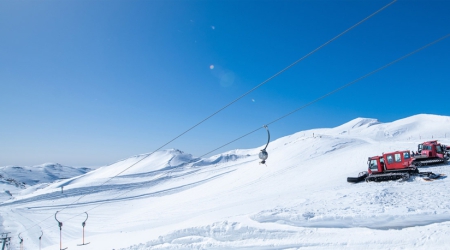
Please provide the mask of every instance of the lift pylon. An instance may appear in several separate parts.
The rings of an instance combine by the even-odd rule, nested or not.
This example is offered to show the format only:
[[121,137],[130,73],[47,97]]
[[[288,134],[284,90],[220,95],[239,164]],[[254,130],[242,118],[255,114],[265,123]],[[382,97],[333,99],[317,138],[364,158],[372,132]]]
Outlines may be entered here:
[[0,238],[2,245],[2,250],[6,250],[7,249],[6,247],[8,247],[8,249],[9,249],[11,237],[10,237],[7,235],[11,233],[9,232],[5,233],[1,233],[1,237]]
[[62,229],[63,223],[58,220],[57,217],[57,213],[59,212],[58,210],[55,214],[55,219],[58,223],[58,225],[60,229],[60,250],[64,250],[68,248],[66,247],[67,248],[62,248]]
[[41,234],[39,238],[39,249],[41,250],[41,240],[43,235],[43,231],[41,229]]
[[21,237],[21,233],[19,233],[18,237],[20,240],[20,250],[23,250],[23,238]]
[[88,244],[91,242],[85,243],[84,237],[85,233],[84,235],[84,230],[86,223],[86,222],[88,218],[88,214],[89,213],[85,212],[86,216],[87,216],[85,220],[82,224],[83,230],[83,242],[82,244],[78,244],[78,246],[83,246]]

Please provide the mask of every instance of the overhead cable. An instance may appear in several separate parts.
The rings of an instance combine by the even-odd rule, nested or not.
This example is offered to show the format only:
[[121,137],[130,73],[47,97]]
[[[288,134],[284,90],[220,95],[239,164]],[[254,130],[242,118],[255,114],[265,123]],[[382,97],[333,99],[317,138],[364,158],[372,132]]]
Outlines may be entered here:
[[[291,115],[296,112],[305,108],[331,95],[348,87],[384,69],[408,57],[422,50],[443,40],[449,37],[450,33],[424,46],[405,55],[381,67],[350,82],[310,102],[284,115],[266,124],[269,125],[274,123]],[[258,128],[243,135],[219,147],[200,156],[200,158],[205,156],[224,147],[245,137],[263,128],[264,127],[258,127]]]
[[[278,72],[237,98],[202,120],[158,148],[131,165],[105,181],[98,186],[99,187],[104,185],[123,173],[136,165],[145,159],[169,144],[179,138],[193,129],[203,123],[238,101],[249,94],[273,79],[286,71],[313,54],[345,34],[390,6],[398,0],[393,0],[393,1],[384,6],[376,11],[355,24],[334,37],[310,52],[305,55],[288,66],[279,71]],[[91,193],[87,193],[82,195],[74,201],[58,211],[61,212],[66,209],[79,202],[81,199],[90,194]],[[25,231],[26,231],[32,228],[53,217],[52,215],[37,223],[29,227]],[[251,132],[250,134],[260,129],[260,128],[256,130]],[[249,134],[240,137],[242,138],[246,136]],[[214,151],[220,148],[218,148],[210,152]],[[241,138],[236,139],[237,140]]]
[[[385,65],[376,69],[334,90],[329,92],[326,94],[288,113],[274,120],[273,120],[266,124],[268,125],[272,124],[293,114],[331,95],[352,85],[390,66],[418,52],[439,42],[449,37],[450,37],[450,33],[428,44],[405,55],[396,59]],[[201,158],[215,151],[241,139],[265,127],[265,125],[249,132],[213,150],[198,157]],[[139,187],[137,187],[130,190],[120,194],[114,197],[113,199],[117,199],[117,198],[126,194],[134,190]],[[107,203],[108,202],[101,203],[87,210],[87,212],[97,208]],[[67,220],[70,220],[85,213],[83,212],[72,217]]]
[[[295,113],[323,99],[352,85],[380,71],[408,57],[418,52],[439,42],[449,37],[450,37],[450,33],[428,44],[405,55],[396,59],[393,61],[354,80],[324,95],[284,115],[278,118],[267,123],[266,125],[270,125]],[[247,133],[235,139],[198,157],[201,158],[224,147],[245,137],[265,127],[258,127],[258,128]],[[40,224],[49,218],[54,216],[52,215],[47,218],[27,228],[23,232],[27,231],[33,227]],[[87,212],[97,208],[107,203],[106,201],[105,203],[101,203],[85,211]],[[135,188],[118,195],[113,199],[115,199],[119,197],[136,189]],[[66,222],[85,213],[85,212],[77,214],[76,215],[66,220]],[[139,163],[142,159],[138,161]],[[66,209],[69,205],[65,207]]]
[[253,88],[237,98],[229,103],[210,115],[180,134],[158,148],[138,161],[127,168],[123,170],[100,185],[100,186],[105,184],[109,182],[109,181],[123,173],[154,153],[161,149],[182,136],[201,124],[214,116],[257,89],[289,69],[298,63],[310,56],[324,47],[353,29],[369,19],[385,9],[390,6],[398,0],[393,0],[393,1],[366,17],[349,28],[339,34],[318,47],[305,55],[291,64],[270,77]]

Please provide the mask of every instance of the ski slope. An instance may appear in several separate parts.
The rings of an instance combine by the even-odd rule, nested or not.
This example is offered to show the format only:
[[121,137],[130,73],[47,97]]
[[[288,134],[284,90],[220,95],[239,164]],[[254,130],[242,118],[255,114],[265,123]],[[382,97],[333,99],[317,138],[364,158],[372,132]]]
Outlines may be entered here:
[[[59,249],[59,227],[53,216],[59,210],[58,219],[63,222],[62,233],[62,246],[71,249],[125,249],[129,250],[160,249],[378,249],[447,249],[450,244],[450,179],[444,178],[429,182],[414,176],[408,181],[349,184],[345,179],[367,169],[367,157],[395,150],[417,150],[417,143],[436,139],[445,144],[450,144],[450,117],[422,114],[384,124],[374,119],[358,118],[335,128],[325,128],[303,131],[272,141],[267,148],[269,155],[266,165],[259,165],[258,153],[265,145],[252,149],[237,149],[207,158],[199,158],[175,149],[162,150],[150,155],[139,155],[66,179],[51,179],[44,185],[44,179],[0,199],[0,232],[12,232],[14,249],[19,247],[18,232],[24,239],[24,249],[39,249],[39,236],[43,230],[42,249]],[[423,167],[421,170],[450,175],[450,165]],[[82,241],[82,223],[85,219],[85,210],[90,215],[85,228],[86,241],[89,245],[77,247]],[[40,179],[30,172],[30,176],[22,173],[22,179]],[[115,178],[110,178],[139,161],[136,165]]]

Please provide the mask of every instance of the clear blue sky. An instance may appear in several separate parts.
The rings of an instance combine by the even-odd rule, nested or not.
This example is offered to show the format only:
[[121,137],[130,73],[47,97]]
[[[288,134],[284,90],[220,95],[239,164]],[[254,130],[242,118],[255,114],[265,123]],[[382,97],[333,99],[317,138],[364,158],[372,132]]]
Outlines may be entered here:
[[[137,154],[151,152],[274,74],[391,1],[387,0],[258,1],[254,0],[208,1],[103,1],[48,0],[44,1],[0,1],[0,165],[30,165],[52,162],[75,166],[103,165]],[[399,0],[394,4],[166,147],[175,148],[199,156],[295,109],[312,100],[440,37],[450,33],[450,1],[424,0]],[[336,126],[358,117],[378,118],[383,123],[420,113],[450,115],[449,93],[450,71],[450,42],[449,38],[293,115],[270,126],[273,139],[307,129]],[[266,135],[263,129],[215,153],[237,148],[253,148],[265,144]]]

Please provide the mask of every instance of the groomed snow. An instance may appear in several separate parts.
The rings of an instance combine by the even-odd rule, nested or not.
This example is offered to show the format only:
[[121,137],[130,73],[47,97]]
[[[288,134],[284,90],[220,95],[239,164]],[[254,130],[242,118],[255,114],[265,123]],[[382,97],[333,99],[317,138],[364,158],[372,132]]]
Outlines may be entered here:
[[[416,176],[405,182],[398,181],[350,184],[345,179],[367,169],[367,158],[386,152],[401,150],[416,150],[419,142],[437,140],[444,144],[450,145],[450,117],[421,114],[389,123],[382,123],[375,119],[358,118],[335,128],[325,128],[303,131],[275,140],[269,144],[267,166],[258,164],[258,153],[261,148],[234,150],[205,159],[201,159],[175,149],[163,150],[149,156],[138,155],[72,178],[54,180],[49,184],[37,184],[13,195],[3,194],[0,206],[0,231],[12,232],[14,247],[18,248],[17,233],[22,232],[25,249],[39,249],[38,238],[43,230],[42,249],[59,249],[59,227],[53,216],[59,210],[58,219],[64,223],[62,230],[63,247],[76,248],[82,241],[82,223],[85,219],[85,210],[90,214],[85,229],[86,241],[91,243],[78,249],[125,249],[129,250],[160,249],[359,249],[447,249],[450,244],[450,179],[444,178],[428,182]],[[450,165],[443,164],[420,169],[450,175]],[[107,180],[139,161],[141,161],[115,179]],[[31,180],[35,177],[23,175]]]

